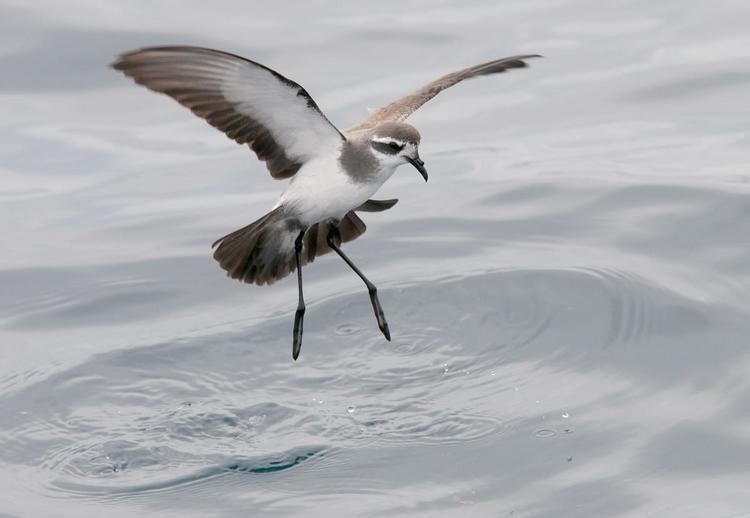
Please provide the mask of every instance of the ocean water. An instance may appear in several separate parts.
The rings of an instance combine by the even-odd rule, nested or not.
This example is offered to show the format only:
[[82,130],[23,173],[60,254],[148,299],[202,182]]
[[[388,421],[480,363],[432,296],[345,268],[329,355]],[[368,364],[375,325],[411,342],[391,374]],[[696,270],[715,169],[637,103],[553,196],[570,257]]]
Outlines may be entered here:
[[[162,516],[295,516],[750,517],[750,15],[747,1],[566,1],[309,3],[53,1],[1,0],[0,5],[0,505],[1,517]],[[369,227],[364,236],[344,248],[379,288],[394,341],[381,338],[362,282],[337,258],[328,254],[304,270],[307,309],[302,356],[291,361],[291,339],[297,287],[293,276],[263,289],[228,280],[210,256],[212,240],[259,217],[274,204],[282,187],[252,155],[168,99],[138,87],[106,67],[117,53],[153,44],[193,44],[225,49],[265,63],[304,85],[332,121],[344,129],[375,108],[453,69],[515,53],[543,53],[528,69],[469,81],[439,95],[410,119],[422,132],[421,154],[431,174],[427,185],[412,168],[402,167],[379,194],[401,200],[390,212],[362,215]]]

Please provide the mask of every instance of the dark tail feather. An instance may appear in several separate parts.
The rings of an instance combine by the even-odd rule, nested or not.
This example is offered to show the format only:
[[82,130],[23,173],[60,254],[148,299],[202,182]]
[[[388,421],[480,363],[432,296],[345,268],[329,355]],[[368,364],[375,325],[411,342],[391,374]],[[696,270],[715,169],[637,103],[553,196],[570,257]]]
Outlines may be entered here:
[[[219,239],[211,247],[217,247],[213,255],[229,277],[258,285],[270,284],[285,277],[296,270],[294,242],[303,228],[297,220],[289,217],[284,213],[283,208],[279,207],[254,222]],[[302,259],[304,265],[318,257],[331,251],[327,243],[328,222],[324,221],[310,226],[304,237]],[[354,211],[350,211],[338,224],[342,242],[347,242],[357,238],[365,232],[366,226]]]
[[213,255],[229,277],[258,285],[270,284],[286,276],[296,269],[294,246],[294,240],[302,229],[301,225],[295,219],[287,218],[280,206],[256,221],[217,240],[211,247],[217,247]]

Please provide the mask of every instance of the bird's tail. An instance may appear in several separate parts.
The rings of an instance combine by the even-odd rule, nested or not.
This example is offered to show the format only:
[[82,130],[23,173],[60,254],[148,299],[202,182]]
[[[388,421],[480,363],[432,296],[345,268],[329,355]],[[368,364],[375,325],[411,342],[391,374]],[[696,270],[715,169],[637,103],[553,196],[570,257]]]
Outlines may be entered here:
[[216,247],[213,256],[227,273],[228,277],[259,285],[270,284],[294,271],[296,267],[294,241],[304,228],[296,218],[289,218],[282,207],[278,207],[256,221],[217,240],[211,247]]
[[[306,230],[301,257],[303,265],[311,262],[317,257],[332,251],[326,242],[327,228],[327,221],[314,224],[306,229],[298,219],[287,212],[284,207],[280,206],[254,222],[215,241],[211,247],[216,247],[213,256],[227,273],[229,277],[258,285],[271,284],[297,270],[294,244],[301,231]],[[364,233],[366,226],[354,211],[349,211],[338,225],[342,242],[348,242]]]

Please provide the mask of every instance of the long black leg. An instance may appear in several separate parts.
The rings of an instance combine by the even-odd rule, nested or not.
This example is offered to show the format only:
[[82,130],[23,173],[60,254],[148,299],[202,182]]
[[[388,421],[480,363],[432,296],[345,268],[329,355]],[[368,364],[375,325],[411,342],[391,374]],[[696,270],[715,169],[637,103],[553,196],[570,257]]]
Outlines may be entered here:
[[377,289],[347,256],[339,247],[341,240],[339,230],[336,224],[330,223],[327,237],[327,243],[349,266],[363,281],[367,287],[372,305],[377,321],[379,328],[387,340],[391,340],[389,328],[382,308],[377,295]]
[[301,254],[303,243],[303,239],[305,232],[303,229],[295,240],[295,251],[297,272],[298,288],[298,306],[295,315],[293,334],[293,348],[292,355],[295,362],[298,357],[301,349],[301,345],[303,330],[303,319],[305,311],[305,307],[303,295],[302,278],[302,267]]

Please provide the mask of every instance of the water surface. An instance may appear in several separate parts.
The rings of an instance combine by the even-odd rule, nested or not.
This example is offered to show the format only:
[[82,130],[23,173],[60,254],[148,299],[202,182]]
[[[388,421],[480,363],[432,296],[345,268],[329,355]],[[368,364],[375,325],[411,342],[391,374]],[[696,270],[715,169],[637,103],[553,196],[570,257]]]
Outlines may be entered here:
[[[27,2],[4,0],[0,15],[0,238],[0,516],[9,516],[314,516],[750,516],[750,249],[750,134],[750,11],[745,2],[540,1],[378,3],[364,6],[325,2],[271,7],[241,2],[124,5],[115,1]],[[386,184],[381,196],[401,198],[393,211],[365,215],[369,230],[347,250],[379,288],[394,342],[382,340],[361,282],[336,257],[326,256],[305,269],[307,308],[302,358],[291,362],[291,330],[297,290],[293,276],[266,289],[227,280],[211,257],[209,243],[267,212],[282,188],[254,157],[168,99],[138,88],[106,67],[116,53],[147,45],[176,43],[212,46],[260,60],[303,84],[334,123],[346,128],[374,108],[442,73],[507,54],[544,53],[528,70],[470,81],[440,95],[410,120],[421,130],[430,183],[405,167]]]

